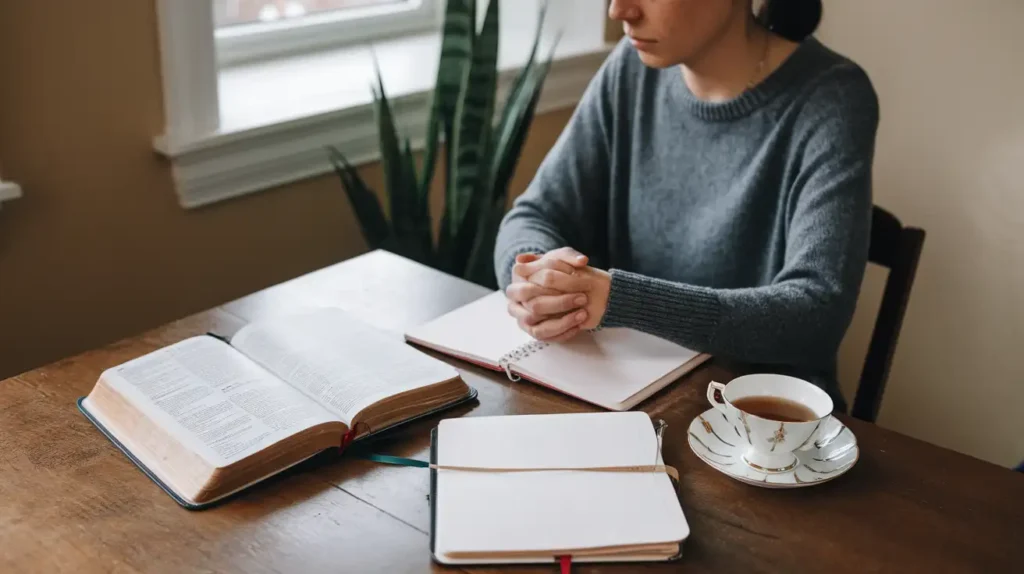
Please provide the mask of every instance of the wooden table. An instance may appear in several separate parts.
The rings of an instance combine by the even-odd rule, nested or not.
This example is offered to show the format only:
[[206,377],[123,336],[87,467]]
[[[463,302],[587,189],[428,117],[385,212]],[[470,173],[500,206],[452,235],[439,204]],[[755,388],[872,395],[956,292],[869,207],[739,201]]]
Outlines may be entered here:
[[[380,465],[361,460],[320,458],[258,486],[222,506],[203,512],[184,511],[139,471],[76,410],[75,400],[89,391],[102,370],[188,336],[211,331],[229,334],[251,319],[331,303],[395,333],[483,296],[487,291],[384,252],[373,252],[144,334],[0,382],[0,572],[389,572],[451,571],[432,563],[428,552],[428,475],[421,470]],[[714,360],[640,406],[669,423],[664,445],[665,461],[681,470],[680,497],[692,530],[681,562],[644,568],[628,565],[575,568],[580,572],[1004,572],[1019,568],[1024,554],[1024,476],[866,423],[845,419],[858,438],[863,452],[857,466],[838,480],[811,488],[781,491],[756,488],[730,480],[693,456],[685,440],[688,423],[706,407],[705,388],[709,380],[727,381],[743,370]],[[451,361],[480,393],[479,401],[442,416],[588,411],[587,405],[528,383],[518,383],[457,361]],[[441,416],[406,426],[374,446],[377,451],[412,457],[427,457],[429,430]],[[556,572],[554,567],[472,569],[476,572]]]

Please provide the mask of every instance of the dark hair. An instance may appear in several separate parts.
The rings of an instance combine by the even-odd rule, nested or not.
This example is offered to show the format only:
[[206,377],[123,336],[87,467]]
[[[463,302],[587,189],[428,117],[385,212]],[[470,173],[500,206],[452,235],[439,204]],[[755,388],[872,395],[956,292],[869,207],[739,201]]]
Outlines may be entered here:
[[823,14],[822,0],[765,0],[756,16],[759,23],[771,31],[792,41],[799,42],[810,36],[817,28]]

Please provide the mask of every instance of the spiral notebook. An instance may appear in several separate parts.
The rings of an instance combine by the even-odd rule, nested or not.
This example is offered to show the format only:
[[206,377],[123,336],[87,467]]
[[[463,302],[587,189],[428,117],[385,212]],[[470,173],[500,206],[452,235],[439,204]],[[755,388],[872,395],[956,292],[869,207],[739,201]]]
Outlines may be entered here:
[[580,334],[567,342],[548,343],[535,340],[522,330],[508,313],[506,295],[498,291],[407,331],[404,336],[408,342],[495,370],[503,370],[513,381],[522,378],[607,409],[615,411],[627,411],[698,366],[710,357],[661,338],[629,328],[605,328]]

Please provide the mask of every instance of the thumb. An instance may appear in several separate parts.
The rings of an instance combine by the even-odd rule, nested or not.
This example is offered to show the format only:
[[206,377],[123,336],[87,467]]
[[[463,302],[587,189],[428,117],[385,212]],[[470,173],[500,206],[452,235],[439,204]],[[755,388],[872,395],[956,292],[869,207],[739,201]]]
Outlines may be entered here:
[[517,255],[515,259],[516,263],[529,263],[535,261],[540,258],[540,255],[533,253],[523,253]]

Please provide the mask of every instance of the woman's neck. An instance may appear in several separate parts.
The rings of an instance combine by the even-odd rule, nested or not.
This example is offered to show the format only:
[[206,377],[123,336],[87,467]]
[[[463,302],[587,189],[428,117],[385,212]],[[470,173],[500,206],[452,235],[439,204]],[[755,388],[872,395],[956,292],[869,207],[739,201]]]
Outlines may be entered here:
[[797,45],[775,36],[758,24],[751,17],[726,27],[717,39],[709,43],[708,47],[689,61],[681,64],[683,78],[690,90],[698,99],[715,102],[733,99],[766,77],[795,49]]

